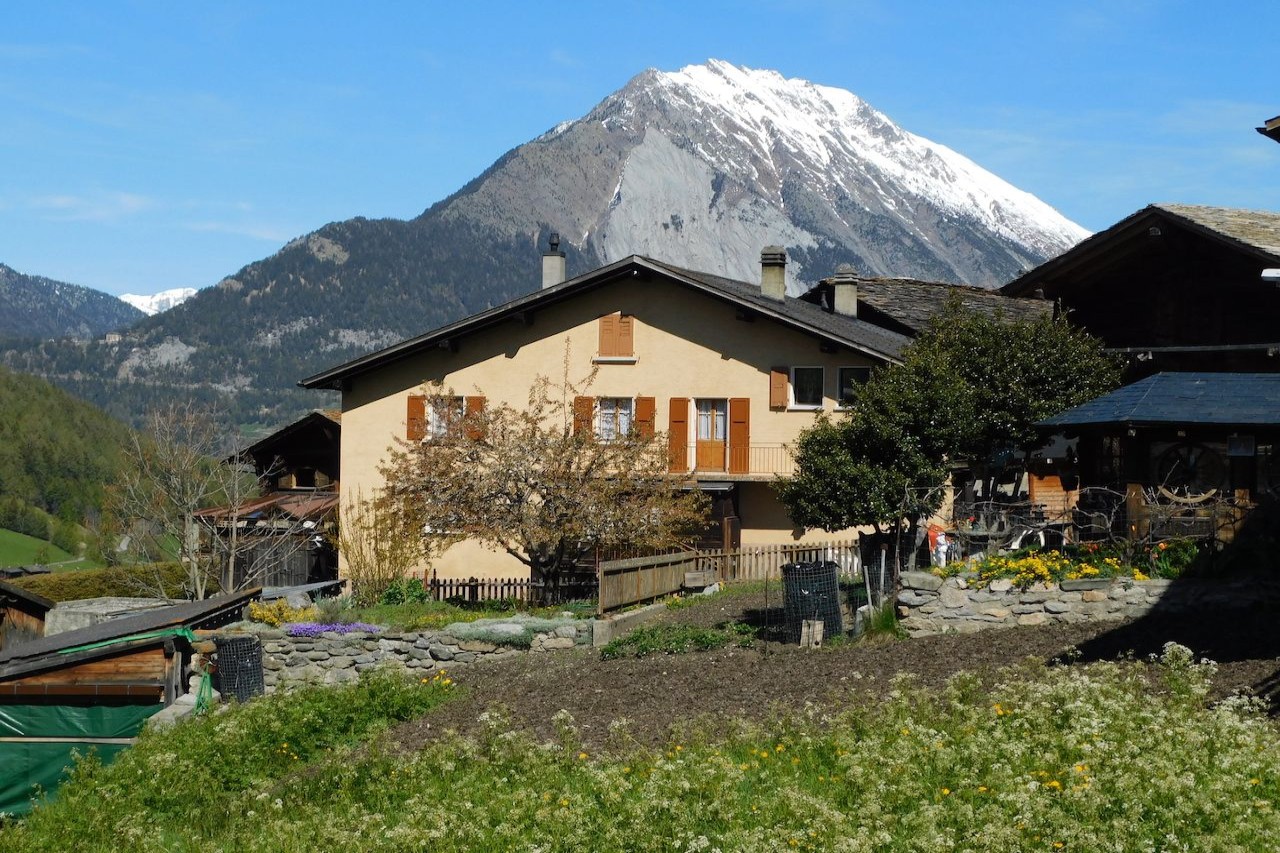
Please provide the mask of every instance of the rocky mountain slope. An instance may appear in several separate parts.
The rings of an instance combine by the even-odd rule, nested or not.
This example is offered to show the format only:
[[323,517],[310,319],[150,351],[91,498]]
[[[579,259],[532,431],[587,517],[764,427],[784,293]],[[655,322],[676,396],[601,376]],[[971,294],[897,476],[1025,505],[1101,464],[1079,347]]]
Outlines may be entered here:
[[645,71],[589,113],[507,153],[475,180],[410,221],[358,218],[326,225],[171,309],[143,320],[120,343],[82,346],[54,343],[2,353],[5,364],[48,376],[124,418],[135,418],[147,403],[173,394],[227,400],[240,424],[278,425],[305,409],[333,402],[293,387],[298,378],[538,288],[540,253],[552,231],[562,234],[570,276],[634,252],[678,264],[751,280],[758,276],[759,250],[778,243],[790,251],[789,288],[793,294],[847,262],[860,271],[994,286],[1071,245],[1087,233],[1047,206],[944,147],[907,132],[849,92],[714,61],[675,72]]
[[29,339],[62,338],[88,339],[131,324],[143,316],[142,312],[114,297],[90,288],[17,272],[4,264],[0,264],[0,338],[25,338]]

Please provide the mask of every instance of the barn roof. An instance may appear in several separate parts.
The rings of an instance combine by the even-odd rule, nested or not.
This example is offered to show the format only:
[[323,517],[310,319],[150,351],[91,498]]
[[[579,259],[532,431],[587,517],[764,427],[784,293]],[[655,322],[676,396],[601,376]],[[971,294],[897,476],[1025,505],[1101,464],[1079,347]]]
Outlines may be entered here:
[[1241,427],[1280,427],[1280,373],[1184,373],[1168,372],[1157,374],[1094,399],[1041,422],[1037,426],[1048,428],[1072,428],[1114,426],[1174,426],[1179,425]]

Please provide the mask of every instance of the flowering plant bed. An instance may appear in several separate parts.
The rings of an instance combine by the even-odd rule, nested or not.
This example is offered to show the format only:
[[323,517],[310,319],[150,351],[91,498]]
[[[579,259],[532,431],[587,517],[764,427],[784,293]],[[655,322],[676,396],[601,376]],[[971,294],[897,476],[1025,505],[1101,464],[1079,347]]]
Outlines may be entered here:
[[327,624],[311,622],[303,622],[299,623],[291,623],[284,626],[288,635],[294,637],[318,637],[325,633],[345,634],[358,632],[369,633],[377,633],[383,631],[380,626],[357,622]]

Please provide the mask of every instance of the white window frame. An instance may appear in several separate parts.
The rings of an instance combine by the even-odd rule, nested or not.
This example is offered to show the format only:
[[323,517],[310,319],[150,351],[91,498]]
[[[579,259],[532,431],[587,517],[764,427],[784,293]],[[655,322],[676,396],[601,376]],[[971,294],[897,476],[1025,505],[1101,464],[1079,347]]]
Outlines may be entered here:
[[864,371],[867,376],[858,383],[858,385],[865,384],[869,379],[871,367],[867,366],[853,365],[842,365],[837,368],[836,408],[842,410],[846,410],[851,407],[843,398],[844,388],[844,384],[841,378],[842,372],[848,370]]
[[596,424],[595,433],[598,440],[610,441],[627,436],[635,427],[635,419],[636,407],[634,398],[612,397],[601,397],[596,399]]
[[[426,407],[427,425],[425,440],[438,442],[455,436],[449,431],[451,427],[458,428],[461,424],[465,415],[465,398],[461,396],[428,398]],[[450,418],[448,409],[441,410],[442,405],[453,409]]]
[[[825,367],[818,365],[802,365],[790,367],[789,385],[788,389],[789,397],[789,404],[788,408],[792,410],[815,411],[824,409],[825,393]],[[819,371],[820,377],[818,403],[802,403],[797,400],[796,393],[798,386],[796,379],[797,371],[814,370]]]

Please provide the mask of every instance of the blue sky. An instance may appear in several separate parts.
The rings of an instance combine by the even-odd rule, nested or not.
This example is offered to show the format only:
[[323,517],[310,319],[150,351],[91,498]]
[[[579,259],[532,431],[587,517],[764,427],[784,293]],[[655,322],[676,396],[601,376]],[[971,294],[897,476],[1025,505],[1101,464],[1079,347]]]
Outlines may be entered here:
[[0,7],[0,261],[18,270],[122,293],[208,285],[328,222],[353,216],[409,218],[460,187],[510,149],[566,119],[576,118],[647,67],[671,70],[712,57],[852,90],[909,130],[956,149],[1090,229],[1102,229],[1150,202],[1168,201],[1280,210],[1280,147],[1252,130],[1280,110],[1280,70],[1271,45],[1280,29],[1280,2],[909,3],[898,0],[629,3],[262,2],[176,3],[15,0]]

